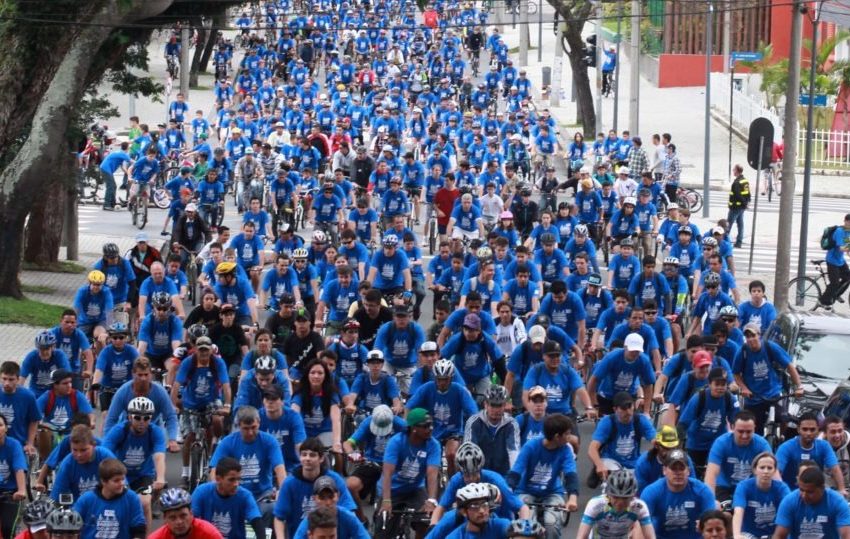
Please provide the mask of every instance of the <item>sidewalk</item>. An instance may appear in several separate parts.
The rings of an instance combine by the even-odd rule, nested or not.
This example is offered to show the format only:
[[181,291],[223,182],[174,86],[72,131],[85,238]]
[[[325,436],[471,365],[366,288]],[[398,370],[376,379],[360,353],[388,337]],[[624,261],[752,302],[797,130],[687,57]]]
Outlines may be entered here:
[[[617,132],[630,128],[632,136],[641,135],[645,147],[650,144],[652,134],[671,133],[683,166],[683,185],[701,188],[703,184],[704,162],[705,91],[703,87],[658,89],[643,77],[640,81],[639,112],[639,130],[632,129],[629,123],[630,76],[632,65],[625,53],[626,45],[621,47],[619,79],[619,107]],[[554,10],[548,3],[543,2],[542,59],[538,63],[537,16],[532,16],[530,27],[531,42],[526,69],[538,96],[542,82],[542,68],[555,66],[555,49],[560,46],[553,31]],[[726,191],[730,182],[729,151],[729,130],[715,120],[711,121],[709,164],[711,189]],[[569,101],[572,77],[568,58],[564,53],[563,62],[560,106],[548,108],[561,126],[562,140],[568,144],[575,132],[581,129],[576,123],[576,104]],[[850,198],[850,176],[812,175],[811,182],[813,196]],[[746,144],[737,137],[732,136],[732,164],[739,163],[744,165],[748,177],[754,182],[756,173],[746,165]],[[519,46],[519,24],[512,29],[510,16],[503,16],[502,21],[507,23],[501,27],[507,47],[512,50]],[[614,97],[603,99],[602,114],[605,133],[614,127],[613,116]],[[802,174],[797,174],[795,194],[802,194]],[[591,84],[595,85],[596,69],[589,69]],[[586,36],[593,32],[593,25],[589,24],[585,30]],[[538,106],[546,107],[547,101],[538,100]],[[515,66],[520,67],[516,62],[518,55],[514,54]],[[494,16],[490,22],[498,22]]]

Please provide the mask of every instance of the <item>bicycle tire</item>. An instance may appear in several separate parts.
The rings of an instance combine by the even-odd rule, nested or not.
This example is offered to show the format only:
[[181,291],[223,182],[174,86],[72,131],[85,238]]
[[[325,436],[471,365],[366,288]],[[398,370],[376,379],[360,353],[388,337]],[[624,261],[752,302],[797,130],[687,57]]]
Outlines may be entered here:
[[431,219],[429,226],[429,250],[431,255],[434,255],[437,249],[437,229],[436,231],[437,224],[436,220]]
[[[792,279],[788,282],[788,287],[790,294],[788,306],[789,310],[793,312],[800,312],[812,310],[817,306],[822,293],[821,287],[815,278],[807,276],[803,276]],[[798,306],[796,301],[798,296],[796,291],[800,282],[804,283],[801,289],[803,300],[803,306]]]
[[143,230],[147,224],[148,218],[148,205],[145,199],[145,203],[137,205],[137,211],[140,213],[137,217],[137,221],[136,225],[139,230]]
[[187,267],[187,286],[188,290],[187,292],[189,300],[193,306],[197,304],[197,268],[193,266]]
[[[203,482],[202,477],[205,464],[205,449],[201,443],[194,443],[190,451],[190,462],[189,491],[193,492],[197,486]],[[205,435],[204,431],[196,434],[204,435]]]
[[537,14],[539,8],[537,4],[537,3],[532,0],[528,0],[527,5],[527,12],[529,15],[533,15]]
[[32,501],[36,499],[40,493],[35,488],[35,484],[39,475],[41,466],[40,457],[37,450],[33,457],[28,460],[29,469],[26,475],[26,487],[28,499]]
[[131,200],[128,204],[129,209],[131,216],[131,220],[132,226],[136,226],[137,222],[136,204],[136,200]]
[[165,188],[160,187],[154,189],[152,198],[155,206],[160,209],[169,209],[171,202],[171,198],[169,193]]

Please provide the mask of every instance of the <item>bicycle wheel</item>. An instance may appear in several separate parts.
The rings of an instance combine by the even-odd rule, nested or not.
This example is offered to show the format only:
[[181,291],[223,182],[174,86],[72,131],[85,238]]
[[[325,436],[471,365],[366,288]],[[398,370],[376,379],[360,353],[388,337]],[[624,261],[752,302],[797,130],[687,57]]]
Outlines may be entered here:
[[197,269],[194,263],[187,268],[187,288],[188,298],[193,306],[197,304]]
[[528,15],[532,15],[536,14],[538,10],[538,6],[537,3],[532,0],[528,0],[527,5]]
[[169,209],[171,202],[171,198],[169,192],[165,189],[160,187],[154,189],[152,199],[157,208],[162,209]]
[[[812,277],[804,276],[791,279],[788,284],[788,288],[790,293],[789,302],[789,310],[796,312],[814,310],[817,306],[822,293],[819,283]],[[802,299],[802,305],[798,305],[798,299]],[[798,285],[801,287],[798,293]]]
[[[190,464],[189,491],[192,492],[203,480],[204,468],[206,464],[206,451],[202,444],[196,442],[192,447],[190,451]],[[200,432],[195,435],[203,435],[206,433]]]
[[437,238],[438,234],[437,229],[437,221],[431,218],[429,226],[429,250],[431,255],[434,255],[437,249]]
[[26,487],[29,500],[34,500],[39,494],[35,487],[40,472],[41,464],[37,450],[34,455],[28,459],[29,461],[28,465],[29,469],[26,478]]
[[136,217],[135,218],[135,224],[140,231],[146,226],[148,217],[148,202],[146,198],[143,198],[141,202],[137,202],[135,208]]
[[129,209],[131,216],[131,221],[133,226],[136,226],[137,222],[137,214],[136,209],[137,201],[133,200],[129,202]]

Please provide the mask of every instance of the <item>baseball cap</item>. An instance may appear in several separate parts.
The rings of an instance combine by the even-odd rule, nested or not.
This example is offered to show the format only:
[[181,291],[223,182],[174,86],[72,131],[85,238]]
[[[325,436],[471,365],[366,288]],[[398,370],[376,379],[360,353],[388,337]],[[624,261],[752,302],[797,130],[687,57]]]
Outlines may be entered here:
[[656,433],[656,443],[666,448],[673,449],[678,447],[679,441],[678,433],[674,427],[669,425],[665,425]]
[[372,411],[369,428],[371,432],[376,436],[388,436],[393,430],[393,426],[394,416],[392,410],[386,405],[382,404],[375,407]]
[[289,305],[293,305],[295,304],[295,300],[294,296],[290,293],[283,293],[280,299],[280,303],[282,304]]
[[543,327],[539,325],[535,325],[530,328],[528,335],[528,337],[532,344],[538,343],[541,344],[545,343],[547,333]]
[[723,368],[719,367],[715,367],[710,370],[708,377],[709,381],[717,381],[721,380],[725,382],[727,381],[727,377],[726,373]]
[[437,343],[433,341],[424,341],[420,347],[419,352],[437,352],[438,348]]
[[693,358],[693,362],[694,368],[700,368],[707,365],[711,365],[712,362],[711,355],[709,352],[702,350],[695,353]]
[[396,316],[409,316],[409,309],[407,305],[396,305],[393,310],[393,314]]
[[197,205],[194,203],[190,203],[186,205],[185,210],[187,212],[197,212]]
[[724,228],[720,226],[717,226],[712,229],[712,234],[716,234],[725,235],[726,232]]
[[612,402],[615,408],[619,408],[634,403],[635,401],[634,397],[629,393],[624,391],[620,391],[613,396]]
[[550,341],[545,342],[543,349],[543,355],[561,355],[562,351],[560,344],[556,341],[552,340],[548,340]]
[[427,411],[423,408],[414,408],[408,413],[407,418],[407,424],[409,427],[413,427],[431,420],[430,419],[430,416]]
[[548,395],[545,389],[541,386],[538,385],[533,387],[529,391],[528,398],[530,399],[537,396],[542,396],[548,398]]
[[630,333],[626,338],[624,342],[624,347],[626,351],[643,351],[644,347],[644,339],[640,334],[636,333]]
[[761,329],[760,324],[751,322],[744,326],[743,331],[744,333],[751,332],[757,335],[760,335],[761,331]]
[[71,371],[66,369],[55,369],[51,374],[51,379],[54,384],[62,381],[68,378],[72,378],[75,374]]
[[231,304],[230,303],[226,303],[221,305],[219,312],[222,313],[235,311],[235,307]]
[[147,233],[141,232],[137,234],[136,233],[135,240],[136,243],[147,242],[149,241]]
[[474,313],[470,313],[465,315],[463,322],[463,327],[471,329],[480,330],[481,328],[481,321],[479,315]]
[[318,494],[324,491],[329,490],[335,493],[340,492],[334,480],[330,476],[324,475],[316,479],[313,484],[313,493]]
[[295,315],[294,317],[297,322],[299,320],[304,321],[309,321],[310,317],[309,313],[306,308],[300,308],[295,311]]
[[200,337],[196,340],[195,345],[195,349],[212,349],[212,344],[211,338],[203,336],[205,337]]
[[688,463],[688,459],[684,451],[677,449],[670,452],[665,460],[664,465],[669,467],[676,463],[682,463],[687,467]]

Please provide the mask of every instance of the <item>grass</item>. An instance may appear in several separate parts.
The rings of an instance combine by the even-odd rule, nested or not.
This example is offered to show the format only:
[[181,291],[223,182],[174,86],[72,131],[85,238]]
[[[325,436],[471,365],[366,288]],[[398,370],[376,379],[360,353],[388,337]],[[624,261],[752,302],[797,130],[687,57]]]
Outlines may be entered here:
[[21,324],[45,328],[54,326],[60,318],[61,314],[67,307],[49,304],[27,299],[22,300],[18,300],[8,297],[0,297],[0,324]]
[[57,290],[49,286],[39,285],[28,285],[24,284],[21,288],[24,293],[33,294],[51,294]]
[[86,272],[87,268],[79,264],[67,261],[61,261],[47,266],[42,266],[30,263],[24,262],[21,268],[28,271],[42,271],[77,274]]

